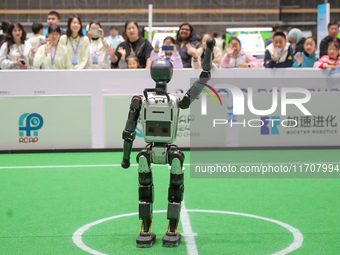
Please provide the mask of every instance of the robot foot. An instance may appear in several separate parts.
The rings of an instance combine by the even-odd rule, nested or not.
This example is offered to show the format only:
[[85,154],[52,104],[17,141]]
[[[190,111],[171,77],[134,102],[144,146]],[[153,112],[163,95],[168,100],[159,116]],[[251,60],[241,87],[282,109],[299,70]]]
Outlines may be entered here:
[[162,246],[165,247],[177,247],[181,241],[181,234],[176,232],[168,232],[163,236],[162,241]]
[[137,247],[142,248],[148,248],[152,246],[156,241],[156,235],[153,233],[143,232],[142,231],[136,239],[136,243]]

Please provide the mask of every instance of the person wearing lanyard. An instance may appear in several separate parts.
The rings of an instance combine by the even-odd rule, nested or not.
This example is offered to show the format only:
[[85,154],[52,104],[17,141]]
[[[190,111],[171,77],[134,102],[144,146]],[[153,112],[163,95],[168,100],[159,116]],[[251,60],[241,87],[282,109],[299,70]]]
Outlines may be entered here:
[[61,28],[57,25],[52,24],[48,29],[48,35],[49,41],[47,41],[45,45],[40,46],[38,50],[34,59],[33,66],[36,69],[73,69],[70,60],[69,62],[70,57],[67,48],[59,43],[59,40],[61,36]]
[[32,46],[26,39],[26,33],[24,29],[20,23],[10,24],[8,28],[6,36],[1,46],[0,51],[0,69],[27,69],[31,67],[33,63],[34,56],[38,48],[37,46]]
[[113,53],[113,49],[110,48],[110,44],[107,38],[104,37],[104,32],[99,21],[92,21],[89,25],[89,30],[87,34],[90,40],[89,55],[89,69],[110,69],[109,61],[109,54],[107,53]]
[[150,55],[153,48],[150,42],[146,39],[140,36],[139,35],[139,27],[136,21],[129,21],[125,23],[125,30],[124,34],[126,34],[127,40],[119,44],[117,49],[114,54],[110,54],[114,69],[118,67],[118,63],[121,57],[121,52],[120,54],[121,49],[126,49],[126,56],[128,57],[131,55],[135,56],[139,59],[140,67],[143,68],[150,69],[152,62]]
[[66,35],[61,36],[59,44],[65,46],[68,50],[70,57],[69,61],[72,63],[72,69],[87,69],[89,65],[89,47],[90,45],[88,37],[83,35],[82,28],[82,23],[80,17],[73,14],[68,20],[67,30]]

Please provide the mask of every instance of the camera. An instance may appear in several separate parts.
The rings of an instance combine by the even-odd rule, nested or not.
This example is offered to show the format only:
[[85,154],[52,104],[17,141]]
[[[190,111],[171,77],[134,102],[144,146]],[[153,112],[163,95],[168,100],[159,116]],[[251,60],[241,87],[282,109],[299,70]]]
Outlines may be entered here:
[[173,51],[174,50],[174,46],[170,45],[163,45],[162,48],[163,51]]

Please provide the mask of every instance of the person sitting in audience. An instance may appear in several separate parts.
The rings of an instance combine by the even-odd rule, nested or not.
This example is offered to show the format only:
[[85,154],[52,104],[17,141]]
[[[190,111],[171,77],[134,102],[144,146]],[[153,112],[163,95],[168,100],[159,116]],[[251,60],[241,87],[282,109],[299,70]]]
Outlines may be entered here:
[[32,67],[34,56],[38,48],[37,46],[32,46],[26,39],[26,33],[23,27],[20,23],[15,23],[9,25],[6,36],[1,46],[0,51],[0,69],[27,69]]
[[304,50],[304,46],[305,38],[304,38],[301,30],[297,28],[294,28],[290,30],[288,34],[288,40],[290,44],[293,49],[294,54],[296,54],[298,52],[303,52]]
[[43,35],[44,33],[44,27],[42,23],[33,23],[31,29],[32,27],[32,32],[34,33],[33,37],[29,38],[28,40],[31,44],[32,46],[37,45],[38,47],[45,42],[45,36]]
[[285,34],[282,32],[278,32],[274,34],[273,41],[271,44],[266,47],[265,55],[264,60],[264,66],[267,68],[281,68],[292,67],[294,54],[293,53],[293,49],[291,48],[289,43],[287,43]]
[[312,68],[315,62],[318,60],[315,54],[316,46],[316,42],[314,38],[313,37],[309,37],[305,40],[304,45],[304,51],[302,52],[297,52],[294,57],[294,60],[293,67],[298,68],[305,68],[309,67]]
[[[177,49],[174,38],[170,36],[168,36],[163,40],[163,44],[164,48],[162,47],[163,52],[160,52],[160,49],[159,44],[156,44],[154,50],[152,51],[150,56],[152,60],[153,61],[160,58],[164,58],[169,60],[173,64],[173,68],[175,69],[179,69],[183,68],[183,65],[181,57],[178,52]],[[167,47],[172,47],[172,50],[163,50]]]
[[48,29],[48,35],[49,39],[44,45],[40,46],[35,56],[33,64],[34,68],[39,69],[72,69],[72,65],[71,65],[69,53],[66,47],[58,43],[61,36],[61,30],[58,25],[52,24]]
[[66,35],[62,35],[60,39],[60,44],[66,47],[68,50],[70,58],[69,60],[72,64],[72,69],[87,69],[89,65],[89,47],[90,45],[88,37],[83,35],[82,27],[82,23],[80,17],[73,14],[68,20],[67,30]]
[[237,67],[244,68],[261,68],[262,64],[254,57],[252,55],[241,50],[241,44],[239,39],[235,37],[231,37],[229,41],[228,47],[224,56],[221,61],[221,67],[224,68],[239,68]]
[[330,41],[328,45],[328,55],[322,56],[318,61],[314,63],[314,68],[329,69],[334,70],[338,67],[340,67],[339,47],[339,44],[335,41]]
[[115,51],[116,50],[119,44],[123,42],[124,42],[124,38],[120,35],[119,34],[118,28],[114,26],[111,26],[110,29],[110,35],[107,37],[110,43],[111,47],[113,47]]
[[89,55],[89,69],[110,69],[110,66],[108,61],[109,55],[111,51],[110,46],[108,39],[104,37],[104,32],[99,21],[93,21],[89,23],[89,29],[88,34],[87,34],[90,40]]
[[187,45],[190,44],[190,45],[195,47],[196,49],[200,44],[200,39],[194,32],[194,30],[192,26],[188,23],[184,23],[180,25],[179,30],[177,33],[176,39],[176,43],[178,46],[178,50],[182,60],[183,66],[185,68],[190,68],[191,66],[191,60],[193,52],[188,50]]
[[114,54],[111,55],[111,59],[114,68],[117,68],[119,61],[121,57],[121,53],[117,50],[121,47],[126,50],[126,57],[132,55],[137,57],[140,64],[140,68],[145,68],[150,69],[152,61],[150,57],[151,52],[153,48],[150,42],[146,39],[140,36],[139,33],[140,33],[138,24],[134,21],[129,21],[125,23],[125,30],[124,34],[127,36],[126,41],[119,44],[117,49]]
[[339,25],[337,22],[333,21],[331,21],[328,25],[328,36],[325,37],[321,42],[319,48],[319,54],[320,58],[323,56],[328,54],[328,46],[329,42],[333,41],[338,43],[339,44],[340,44],[340,40],[337,36],[339,32]]
[[0,26],[0,45],[1,45],[5,35],[6,35],[9,24],[9,22],[3,21],[2,22]]
[[[201,38],[201,44],[199,48],[197,49],[189,44],[187,46],[188,50],[191,54],[192,55],[191,64],[192,68],[196,69],[200,69],[201,67],[201,62],[204,58],[207,45],[206,42],[208,38],[212,37],[212,35],[208,34],[204,34]],[[219,47],[215,46],[214,45],[213,51],[213,55],[212,68],[214,69],[218,69],[221,61],[222,56],[221,55],[221,51]]]

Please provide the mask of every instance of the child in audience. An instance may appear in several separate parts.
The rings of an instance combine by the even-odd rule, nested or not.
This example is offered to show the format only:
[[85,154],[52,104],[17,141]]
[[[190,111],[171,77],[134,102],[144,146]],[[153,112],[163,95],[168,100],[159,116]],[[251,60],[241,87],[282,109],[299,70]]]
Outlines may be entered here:
[[235,37],[231,37],[229,41],[227,51],[226,49],[226,53],[224,56],[221,61],[221,67],[224,68],[238,68],[236,67],[245,68],[261,68],[262,64],[254,57],[252,55],[241,50],[241,44],[239,39]]
[[271,44],[266,47],[265,55],[264,60],[264,66],[267,68],[283,68],[292,67],[293,63],[293,56],[294,58],[293,50],[287,42],[285,34],[282,32],[276,32],[273,37],[273,40]]
[[160,49],[159,44],[156,44],[154,50],[151,52],[150,57],[152,60],[153,61],[160,58],[164,58],[170,60],[168,61],[172,62],[174,70],[175,69],[179,69],[183,68],[183,65],[181,57],[178,51],[176,46],[175,41],[170,35],[163,40],[163,46],[171,46],[174,48],[171,50],[164,50],[161,52],[159,52]]
[[338,43],[334,41],[330,41],[328,45],[328,55],[322,56],[318,61],[314,63],[314,68],[329,69],[334,70],[337,68],[335,67],[340,67],[339,47]]
[[294,57],[294,60],[293,67],[298,68],[305,68],[309,67],[312,68],[315,62],[318,60],[316,56],[315,55],[316,46],[316,42],[314,38],[313,37],[309,37],[305,40],[304,45],[304,51],[302,52],[297,52]]

